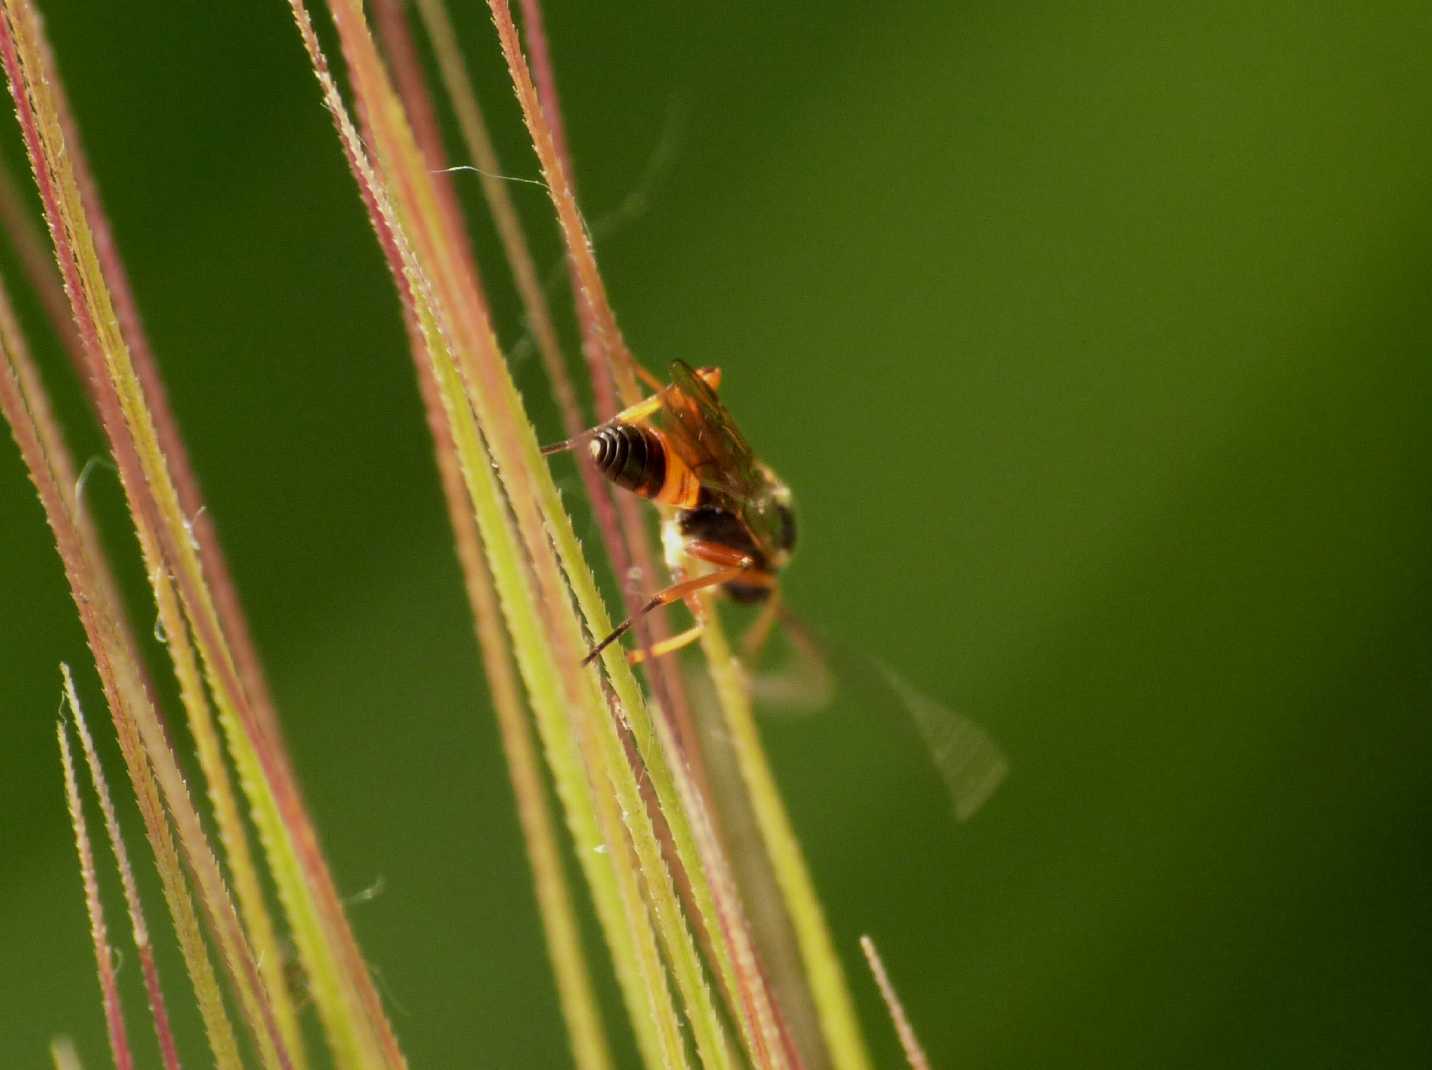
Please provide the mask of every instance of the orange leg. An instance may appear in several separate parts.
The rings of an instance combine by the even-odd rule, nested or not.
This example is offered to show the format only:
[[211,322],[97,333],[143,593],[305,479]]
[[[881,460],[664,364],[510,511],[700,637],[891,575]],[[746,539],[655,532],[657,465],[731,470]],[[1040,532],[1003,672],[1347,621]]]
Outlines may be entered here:
[[[635,649],[628,652],[627,656],[630,663],[636,666],[649,658],[654,659],[683,648],[700,637],[704,627],[705,606],[695,595],[695,590],[688,590],[683,598],[697,622],[693,627],[653,645],[649,652],[641,649]],[[752,565],[748,556],[719,545],[697,541],[687,545],[688,554],[706,562],[732,568],[748,568]],[[682,582],[684,574],[679,572],[674,577],[675,584]]]
[[801,620],[782,605],[777,612],[785,637],[791,645],[793,657],[786,666],[774,673],[757,673],[750,678],[753,695],[762,701],[786,708],[792,712],[815,710],[828,704],[832,696],[835,682],[829,667],[829,657],[821,643]]
[[687,555],[711,564],[726,568],[741,568],[754,570],[754,561],[746,552],[720,544],[701,540],[694,540],[685,544],[683,548]]
[[[741,644],[743,658],[749,662],[754,662],[774,628],[777,621],[783,619],[779,588],[775,588],[755,621],[742,637]],[[688,604],[692,605],[693,612],[698,618],[698,622],[690,628],[653,645],[648,652],[639,648],[628,651],[628,660],[632,665],[640,664],[648,658],[655,659],[683,648],[699,639],[704,629],[704,611],[695,599],[688,597]]]
[[684,631],[652,645],[649,650],[634,649],[627,652],[628,662],[634,665],[639,664],[648,659],[648,655],[652,660],[681,649],[699,639],[704,629],[704,624],[700,622]]
[[743,657],[749,662],[753,663],[769,637],[777,621],[781,616],[781,604],[780,591],[777,587],[771,593],[757,618],[742,638],[741,644]]
[[[737,579],[754,586],[775,586],[775,575],[754,570],[749,557],[745,555],[739,555],[740,563],[694,578],[674,583],[651,597],[641,608],[636,616],[642,616],[655,609],[685,599],[701,590],[723,584]],[[630,629],[636,618],[632,617],[623,622],[592,649],[583,660],[582,665],[589,664],[608,646]]]

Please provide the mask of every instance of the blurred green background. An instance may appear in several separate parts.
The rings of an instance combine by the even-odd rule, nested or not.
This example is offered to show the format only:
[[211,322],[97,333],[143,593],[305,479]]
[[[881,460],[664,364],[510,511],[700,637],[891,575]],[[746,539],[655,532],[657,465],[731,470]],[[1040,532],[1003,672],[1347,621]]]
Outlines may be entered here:
[[[864,5],[552,3],[548,14],[584,202],[595,220],[644,190],[646,211],[601,241],[599,252],[627,336],[647,362],[719,363],[747,434],[797,491],[803,541],[786,587],[801,615],[989,727],[1011,754],[1013,777],[974,823],[957,827],[915,733],[864,669],[824,715],[768,720],[766,735],[883,1067],[900,1061],[854,941],[873,932],[936,1066],[1426,1066],[1432,1058],[1432,779],[1432,455],[1427,415],[1432,397],[1432,16],[1426,4]],[[341,888],[361,895],[350,911],[414,1066],[563,1066],[566,1051],[393,294],[283,4],[113,5],[51,0],[42,5],[145,316],[281,704],[292,749]],[[105,1065],[102,1023],[54,747],[59,660],[77,662],[94,719],[102,705],[48,533],[12,446],[0,449],[0,949],[0,1054],[7,1065],[39,1065],[52,1032],[73,1032],[91,1066]],[[512,174],[534,174],[481,4],[457,12]],[[101,444],[30,302],[22,304],[83,458]],[[139,585],[114,475],[98,472],[87,490]],[[540,190],[514,186],[549,261],[558,249]],[[148,1051],[133,956],[122,967],[136,1042]],[[503,284],[497,312],[504,341],[522,332]],[[488,276],[503,280],[488,228],[476,226]],[[187,994],[173,957],[164,962],[172,1004]],[[534,399],[545,386],[531,359],[518,376]]]

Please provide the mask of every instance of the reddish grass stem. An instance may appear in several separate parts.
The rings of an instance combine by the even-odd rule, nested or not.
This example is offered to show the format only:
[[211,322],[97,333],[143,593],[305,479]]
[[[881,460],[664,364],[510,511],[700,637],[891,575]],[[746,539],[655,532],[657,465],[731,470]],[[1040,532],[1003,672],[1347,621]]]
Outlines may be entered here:
[[68,735],[63,722],[56,725],[63,769],[66,798],[71,818],[84,888],[93,946],[95,953],[110,1046],[117,1070],[132,1070],[134,1062],[127,1036],[113,962],[113,949],[109,943],[103,909],[100,898],[92,849],[84,817]]
[[[464,467],[485,526],[502,544],[504,579],[517,602],[503,596],[510,624],[524,632],[519,648],[529,660],[529,684],[540,690],[546,717],[570,717],[579,736],[589,733],[600,750],[590,752],[589,774],[614,786],[621,797],[619,816],[633,836],[647,886],[657,905],[650,914],[674,963],[673,973],[691,1012],[700,1048],[724,1065],[725,1040],[662,864],[656,856],[650,827],[636,791],[637,775],[620,752],[615,722],[590,722],[592,701],[600,698],[591,677],[577,669],[583,651],[578,619],[571,613],[569,579],[580,587],[587,612],[600,614],[586,572],[564,574],[552,542],[557,539],[568,568],[584,569],[574,548],[575,539],[545,471],[540,473],[536,441],[496,345],[484,307],[451,255],[448,236],[434,207],[428,175],[373,47],[359,5],[335,0],[331,5],[357,95],[368,103],[377,155],[399,211],[404,265],[421,294],[436,365],[444,378],[445,404],[457,405],[452,375],[460,375],[463,420],[476,417],[484,453],[489,449],[512,521],[492,513],[492,470],[485,461],[474,468],[470,459]],[[632,868],[619,863],[612,866],[626,904],[645,913]],[[528,574],[513,572],[512,535],[518,536],[539,595],[535,601],[514,585],[528,583]],[[665,981],[654,977],[644,983],[651,995],[665,994]],[[595,801],[611,811],[618,798],[598,789]],[[534,611],[542,617],[540,648],[533,640]],[[614,828],[605,837],[612,851],[623,832]],[[645,712],[637,699],[623,704],[633,713]]]
[[[182,704],[187,713],[246,925],[260,956],[260,963],[291,1050],[297,1053],[300,1040],[296,1015],[287,994],[276,929],[262,892],[252,848],[202,683],[192,643],[181,627],[168,636],[170,653],[180,680]],[[54,258],[49,253],[9,173],[0,168],[0,220],[21,258],[21,265],[97,414],[103,402],[101,379],[108,373],[93,361],[78,332]],[[224,614],[224,588],[229,588],[228,613],[241,629],[245,627],[217,539],[206,545],[204,531],[213,537],[213,528],[199,502],[199,492],[173,418],[119,259],[110,239],[104,245],[119,283],[116,303],[131,309],[123,320],[136,356],[136,369],[156,389],[156,427],[177,461],[175,479],[191,520],[190,528],[215,572],[216,597]],[[98,190],[90,175],[77,130],[67,127],[75,164],[85,190],[86,210],[95,221],[96,232],[110,233]],[[81,510],[76,516],[91,548],[97,581],[117,592],[105,553],[90,532],[88,516]],[[162,620],[165,600],[174,601],[173,584],[162,576],[155,588]],[[252,678],[262,705],[269,701],[256,661],[251,659]],[[150,695],[157,695],[146,664],[135,653],[134,657]],[[122,613],[121,601],[116,592],[110,599]],[[156,714],[167,724],[163,710],[156,704]],[[62,86],[55,84],[56,94],[62,99]],[[137,651],[130,635],[126,646]]]
[[[64,103],[57,91],[59,80],[36,14],[26,0],[7,0],[4,19],[0,21],[0,48],[30,160],[80,334],[98,367],[99,355],[126,362],[129,354],[108,350],[100,341],[104,312],[119,318],[109,294],[94,291],[95,279],[80,266],[81,254],[102,263],[87,221],[67,214],[84,200],[74,169],[74,151],[64,136],[73,125],[58,114]],[[166,799],[186,847],[186,859],[203,891],[202,898],[248,1004],[258,1017],[260,1039],[281,1067],[290,1063],[247,941],[215,861],[204,844],[202,829],[175,768],[165,768]],[[147,420],[147,414],[126,411],[115,380],[99,376],[102,421],[110,438],[148,564],[154,568],[161,545],[164,559],[176,563],[175,574],[189,611],[202,603],[192,573],[176,565],[183,558],[174,550],[174,533],[160,522],[161,505],[156,496],[173,486],[156,487],[139,462],[131,419]],[[117,722],[124,699],[114,686],[115,665],[107,659],[117,625],[107,621],[103,633],[87,628]],[[196,614],[192,618],[202,646],[210,651],[223,649],[212,633],[214,622]],[[144,742],[151,759],[173,761],[161,734]],[[85,617],[91,573],[71,582]],[[152,708],[146,708],[135,722],[142,733],[151,728]],[[230,662],[210,663],[217,677],[233,671]],[[227,679],[228,693],[239,698],[241,689]],[[78,568],[84,552],[76,545],[73,562]],[[262,750],[262,732],[252,732],[257,747]],[[143,423],[143,430],[153,435],[152,423]]]
[[0,376],[0,408],[14,436],[53,533],[77,609],[104,685],[119,741],[161,881],[162,888],[217,1065],[223,1070],[238,1070],[237,1043],[202,936],[153,774],[144,756],[135,715],[128,702],[130,695],[115,674],[116,667],[128,667],[138,695],[148,695],[134,638],[121,613],[118,589],[104,562],[95,531],[75,498],[75,470],[5,294],[0,286],[0,348],[4,358]]
[[867,935],[861,935],[860,944],[889,1013],[911,1070],[930,1070],[928,1059],[918,1039],[872,939]]
[[[510,75],[561,226],[584,329],[585,348],[600,403],[607,374],[613,376],[624,404],[636,402],[635,364],[616,322],[575,197],[565,139],[561,132],[553,69],[535,0],[524,0],[524,26],[534,55],[532,68],[523,54],[507,0],[490,0],[489,4]],[[667,686],[655,688],[664,713],[674,726],[672,762],[680,767],[678,783],[687,775],[694,776],[699,792],[681,800],[692,816],[696,839],[713,893],[715,920],[723,932],[705,934],[710,948],[718,941],[735,952],[734,975],[722,977],[737,990],[727,992],[759,1062],[783,1058],[788,1047],[780,1038],[787,1035],[782,1016],[761,968],[713,822],[705,775],[676,659],[666,659],[651,679]],[[654,576],[646,526],[636,501],[628,497],[621,500],[623,526],[629,549],[644,576]],[[535,67],[546,91],[544,96],[532,74]]]
[[[611,1064],[570,897],[556,845],[556,831],[527,724],[520,685],[504,638],[500,609],[458,463],[452,432],[427,361],[413,298],[392,235],[355,160],[349,159],[350,168],[360,189],[399,296],[446,503],[513,788],[559,996],[579,1070],[606,1070]],[[415,134],[434,174],[453,235],[466,233],[450,185],[436,167],[443,158],[436,121],[401,5],[391,0],[381,0],[374,6],[378,26],[393,63],[399,91],[415,122]],[[570,382],[561,379],[570,395]]]
[[[452,104],[466,148],[478,167],[481,185],[561,417],[564,437],[574,439],[590,425],[583,417],[561,348],[549,303],[506,183],[498,176],[502,171],[452,27],[441,0],[419,0],[419,10],[436,53],[441,76]],[[635,631],[638,648],[647,649],[670,633],[664,621],[641,617],[639,610],[647,592],[630,582],[634,574],[648,579],[655,576],[643,522],[625,501],[619,518],[610,487],[591,464],[578,455],[576,465],[594,515],[600,537],[614,568],[627,614],[638,619]],[[414,110],[410,98],[423,96],[421,70],[410,70],[414,49],[388,37],[406,31],[399,19],[380,18],[379,24],[393,61],[399,88],[411,110],[424,115],[432,112],[425,100]],[[666,661],[652,674],[649,661],[644,668],[663,709],[676,719],[684,743],[693,743],[688,702],[674,662]],[[606,359],[593,345],[584,345],[597,401],[596,411],[602,419],[615,412],[616,403]],[[424,134],[425,123],[419,121],[415,130],[431,167],[436,170],[445,156]],[[585,302],[577,302],[585,339],[591,319]],[[383,0],[390,9],[396,0]]]
[[[584,277],[600,279],[584,222],[581,226],[581,251],[574,247],[574,232],[558,212],[567,249],[566,260],[582,334],[582,345],[599,421],[612,417],[622,405],[633,405],[639,398],[632,372],[635,365],[602,286],[586,287]],[[633,575],[650,586],[659,576],[644,506],[629,495],[615,495],[617,513],[613,516],[611,488],[581,456],[577,464],[603,533],[603,541],[617,579],[627,617],[632,619],[637,648],[646,651],[672,634],[666,616],[642,614],[641,607],[650,592],[631,582]],[[535,87],[536,113],[529,112],[534,96],[523,92],[520,70],[512,65],[521,59],[521,49],[508,50],[509,11],[493,5],[493,14],[527,123],[545,172],[550,161],[543,159],[538,129],[549,130],[553,172],[564,176],[568,195],[575,206],[575,177],[539,0],[521,0],[523,31],[531,57],[532,82]],[[672,721],[682,758],[689,764],[706,801],[711,799],[710,786],[679,660],[646,658],[641,665],[663,716]],[[558,191],[550,189],[556,205]],[[577,433],[567,427],[569,439]]]
[[594,341],[615,376],[618,394],[624,404],[634,404],[639,398],[634,360],[619,329],[591,247],[590,237],[580,214],[570,176],[569,164],[558,152],[551,127],[520,44],[508,0],[489,0],[500,42],[543,173],[576,274],[576,293],[591,316]]
[[178,1070],[180,1065],[146,922],[128,854],[121,832],[107,781],[80,705],[68,665],[62,665],[65,696],[71,712],[94,790],[99,804],[120,877],[155,1031],[166,1070]]

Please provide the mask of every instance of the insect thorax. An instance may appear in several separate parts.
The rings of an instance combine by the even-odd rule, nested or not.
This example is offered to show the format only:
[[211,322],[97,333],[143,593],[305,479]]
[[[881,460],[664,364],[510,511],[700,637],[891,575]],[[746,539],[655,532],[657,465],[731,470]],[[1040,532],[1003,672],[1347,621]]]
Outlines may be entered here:
[[[773,571],[773,563],[757,544],[743,521],[734,513],[715,505],[701,505],[692,509],[680,510],[663,530],[669,565],[673,565],[672,550],[676,550],[674,567],[682,567],[686,543],[698,541],[717,545],[748,557],[754,572],[765,573]],[[772,593],[769,584],[745,584],[733,579],[723,585],[724,592],[736,602],[753,603],[764,601]]]

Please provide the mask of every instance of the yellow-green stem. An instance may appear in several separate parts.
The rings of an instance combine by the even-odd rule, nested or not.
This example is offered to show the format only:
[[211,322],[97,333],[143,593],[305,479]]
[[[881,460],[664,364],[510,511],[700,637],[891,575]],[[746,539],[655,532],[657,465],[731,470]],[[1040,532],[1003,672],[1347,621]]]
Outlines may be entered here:
[[757,733],[745,674],[719,627],[707,627],[701,638],[730,738],[747,791],[795,932],[831,1058],[838,1070],[869,1070],[870,1060],[851,995],[815,888]]

